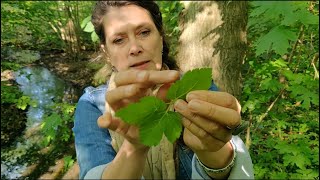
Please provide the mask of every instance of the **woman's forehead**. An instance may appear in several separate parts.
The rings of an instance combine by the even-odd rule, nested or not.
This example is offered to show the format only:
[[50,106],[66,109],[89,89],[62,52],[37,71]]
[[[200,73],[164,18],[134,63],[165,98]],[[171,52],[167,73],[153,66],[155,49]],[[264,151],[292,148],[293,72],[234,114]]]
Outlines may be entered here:
[[105,30],[108,35],[112,35],[119,32],[127,30],[127,28],[138,28],[141,26],[148,25],[155,26],[153,21],[148,11],[145,9],[141,7],[134,5],[128,5],[126,6],[118,7],[114,7],[110,8],[109,12],[106,14],[103,20],[103,25]]

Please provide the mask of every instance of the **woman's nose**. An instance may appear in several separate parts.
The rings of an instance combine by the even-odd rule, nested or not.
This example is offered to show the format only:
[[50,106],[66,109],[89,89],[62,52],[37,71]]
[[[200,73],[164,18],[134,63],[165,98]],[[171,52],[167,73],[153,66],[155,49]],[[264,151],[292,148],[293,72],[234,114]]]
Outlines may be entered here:
[[141,45],[136,41],[132,41],[134,42],[131,42],[129,53],[131,56],[136,56],[142,53],[143,49]]

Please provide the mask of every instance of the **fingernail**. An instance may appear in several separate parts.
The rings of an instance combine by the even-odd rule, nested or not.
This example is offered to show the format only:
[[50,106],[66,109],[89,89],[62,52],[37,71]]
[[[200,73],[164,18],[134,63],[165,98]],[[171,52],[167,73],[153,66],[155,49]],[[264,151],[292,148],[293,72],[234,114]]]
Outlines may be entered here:
[[98,122],[97,122],[99,127],[102,128],[108,128],[108,127],[110,124],[110,120],[107,120],[109,119],[103,116],[105,115],[103,115],[98,118]]
[[174,105],[175,109],[180,110],[184,110],[186,107],[182,101],[183,100],[177,100]]
[[144,80],[147,74],[147,72],[145,71],[140,71],[137,76],[137,79],[140,80]]
[[196,99],[197,97],[197,95],[193,93],[188,93],[186,97],[186,99],[189,103],[192,99]]
[[201,108],[201,106],[200,102],[196,100],[193,100],[189,102],[188,105],[191,110],[197,110]]
[[168,73],[168,76],[172,77],[176,77],[178,74],[178,72],[176,71],[172,71]]

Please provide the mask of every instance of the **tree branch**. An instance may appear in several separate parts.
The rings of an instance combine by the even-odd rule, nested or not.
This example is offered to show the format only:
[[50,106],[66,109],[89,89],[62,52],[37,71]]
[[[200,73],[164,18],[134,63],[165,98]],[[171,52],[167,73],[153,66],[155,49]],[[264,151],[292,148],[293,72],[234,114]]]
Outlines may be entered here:
[[252,123],[252,115],[250,112],[249,119],[249,127],[247,128],[246,137],[246,145],[247,149],[249,149],[252,141],[251,140],[250,132],[252,125],[251,127]]
[[298,43],[303,34],[304,28],[304,27],[305,26],[301,25],[298,38],[297,39],[293,47],[288,59],[288,64],[292,64],[291,63],[293,56],[294,53],[296,49]]
[[[273,107],[274,105],[282,95],[284,92],[285,88],[282,88],[275,100],[274,100],[268,108],[266,112],[260,116],[259,121],[258,119],[258,123],[254,130],[251,132],[253,133],[255,132],[258,126],[263,119],[267,116],[269,112]],[[288,61],[289,65],[292,61],[293,55],[295,51],[300,39],[302,38],[304,30],[304,26],[302,25],[301,25],[298,38],[297,39],[292,49],[292,50],[288,59]],[[294,70],[294,72],[298,71],[296,70],[298,69]],[[315,68],[316,73],[318,73],[318,72],[316,70]],[[318,78],[319,78],[319,74],[318,74]],[[316,59],[315,56],[314,59]]]
[[316,53],[313,58],[311,62],[312,65],[314,69],[315,73],[314,79],[318,78],[319,80],[319,73],[316,67],[315,62],[315,61],[319,59],[319,53]]

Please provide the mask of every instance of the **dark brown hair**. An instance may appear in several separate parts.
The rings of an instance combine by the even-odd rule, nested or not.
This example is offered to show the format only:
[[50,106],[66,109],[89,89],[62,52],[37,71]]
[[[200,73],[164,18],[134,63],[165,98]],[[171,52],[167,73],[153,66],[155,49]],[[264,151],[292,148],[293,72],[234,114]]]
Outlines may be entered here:
[[91,20],[94,27],[96,33],[100,39],[100,44],[105,44],[105,38],[102,21],[104,15],[108,12],[110,6],[111,7],[120,7],[128,5],[136,5],[141,7],[147,10],[151,16],[152,19],[163,40],[163,49],[162,60],[169,68],[170,69],[178,69],[176,62],[173,58],[169,57],[169,46],[165,39],[165,35],[163,27],[162,18],[162,16],[158,5],[153,1],[97,1],[94,7],[92,14],[92,18]]

